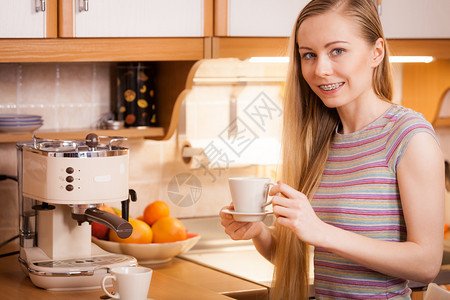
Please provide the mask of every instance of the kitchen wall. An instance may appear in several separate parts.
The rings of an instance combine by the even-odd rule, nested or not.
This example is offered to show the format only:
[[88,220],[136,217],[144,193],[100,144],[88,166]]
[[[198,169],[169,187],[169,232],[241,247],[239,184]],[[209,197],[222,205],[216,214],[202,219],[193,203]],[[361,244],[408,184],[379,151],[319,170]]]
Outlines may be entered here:
[[[228,102],[233,89],[221,83],[216,86],[204,85],[194,86],[186,101],[186,117],[188,128],[183,130],[183,134],[176,133],[169,141],[156,141],[140,139],[131,139],[127,141],[130,151],[130,187],[136,190],[139,201],[131,204],[130,215],[138,218],[146,205],[156,200],[163,200],[169,204],[173,216],[182,218],[217,215],[221,207],[230,204],[230,199],[226,178],[233,176],[268,176],[275,180],[277,176],[277,165],[223,165],[218,168],[209,166],[192,169],[190,165],[183,162],[181,155],[181,146],[185,141],[202,137],[217,138],[222,130],[226,130],[229,113],[222,110],[223,106],[228,107]],[[44,119],[44,126],[39,130],[59,130],[95,127],[101,117],[110,110],[111,88],[110,70],[112,66],[108,63],[55,63],[15,64],[0,64],[0,113],[40,114]],[[9,180],[0,182],[0,242],[18,234],[17,184]],[[0,174],[16,175],[16,155],[15,144],[0,144]],[[275,101],[279,101],[282,87],[280,84],[271,84],[266,88],[264,84],[257,84],[241,90],[237,97],[253,99],[263,91]],[[216,73],[221,68],[229,75],[230,60],[228,63],[213,67]],[[218,120],[222,120],[219,127],[211,126]],[[202,70],[203,78],[211,72]],[[112,203],[113,206],[120,207],[120,203]],[[254,69],[253,74],[260,72]]]

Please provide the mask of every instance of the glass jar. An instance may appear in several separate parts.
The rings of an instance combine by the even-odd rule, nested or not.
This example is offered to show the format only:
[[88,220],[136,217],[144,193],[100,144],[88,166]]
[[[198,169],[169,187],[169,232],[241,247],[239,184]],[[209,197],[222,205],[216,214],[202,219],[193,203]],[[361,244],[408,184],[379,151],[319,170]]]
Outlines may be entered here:
[[119,63],[117,69],[117,104],[115,109],[116,119],[120,121],[123,120],[125,127],[144,127],[157,126],[155,92],[154,68],[150,63],[132,62],[128,63]]

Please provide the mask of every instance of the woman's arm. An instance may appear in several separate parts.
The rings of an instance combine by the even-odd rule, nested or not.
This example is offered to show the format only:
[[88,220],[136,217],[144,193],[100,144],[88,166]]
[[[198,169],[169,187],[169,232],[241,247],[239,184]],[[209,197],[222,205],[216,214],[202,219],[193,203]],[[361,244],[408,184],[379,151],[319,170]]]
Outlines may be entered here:
[[398,167],[397,175],[407,232],[407,242],[390,242],[373,239],[326,224],[317,217],[305,195],[284,184],[272,188],[271,195],[280,192],[287,197],[273,197],[274,209],[278,223],[291,229],[302,240],[313,245],[323,247],[345,258],[379,272],[393,276],[427,283],[433,280],[440,268],[443,253],[444,203],[445,192],[444,185],[444,161],[440,150],[435,139],[429,133],[417,133],[411,140]]

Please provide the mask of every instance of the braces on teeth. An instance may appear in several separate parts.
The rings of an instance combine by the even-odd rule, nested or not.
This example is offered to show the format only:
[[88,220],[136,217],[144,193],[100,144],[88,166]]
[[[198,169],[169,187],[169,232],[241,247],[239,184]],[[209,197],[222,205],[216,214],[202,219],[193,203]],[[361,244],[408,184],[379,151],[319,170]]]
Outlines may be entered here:
[[323,90],[327,91],[335,89],[342,85],[342,83],[335,83],[337,84],[333,84],[320,86]]

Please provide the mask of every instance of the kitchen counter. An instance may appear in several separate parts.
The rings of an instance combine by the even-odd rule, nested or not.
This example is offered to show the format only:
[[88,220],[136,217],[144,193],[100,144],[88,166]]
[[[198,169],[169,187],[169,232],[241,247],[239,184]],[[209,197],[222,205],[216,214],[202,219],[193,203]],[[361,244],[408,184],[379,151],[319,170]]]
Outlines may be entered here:
[[[148,297],[155,300],[162,299],[172,299],[176,300],[183,299],[209,299],[213,300],[228,299],[232,299],[231,297],[238,299],[268,299],[268,292],[267,288],[233,276],[201,266],[197,264],[175,257],[173,261],[166,264],[147,266],[154,270],[150,287]],[[2,299],[43,300],[99,299],[105,293],[100,289],[73,291],[50,291],[38,288],[33,285],[31,281],[23,272],[20,267],[18,260],[18,254],[0,258],[0,288]]]

